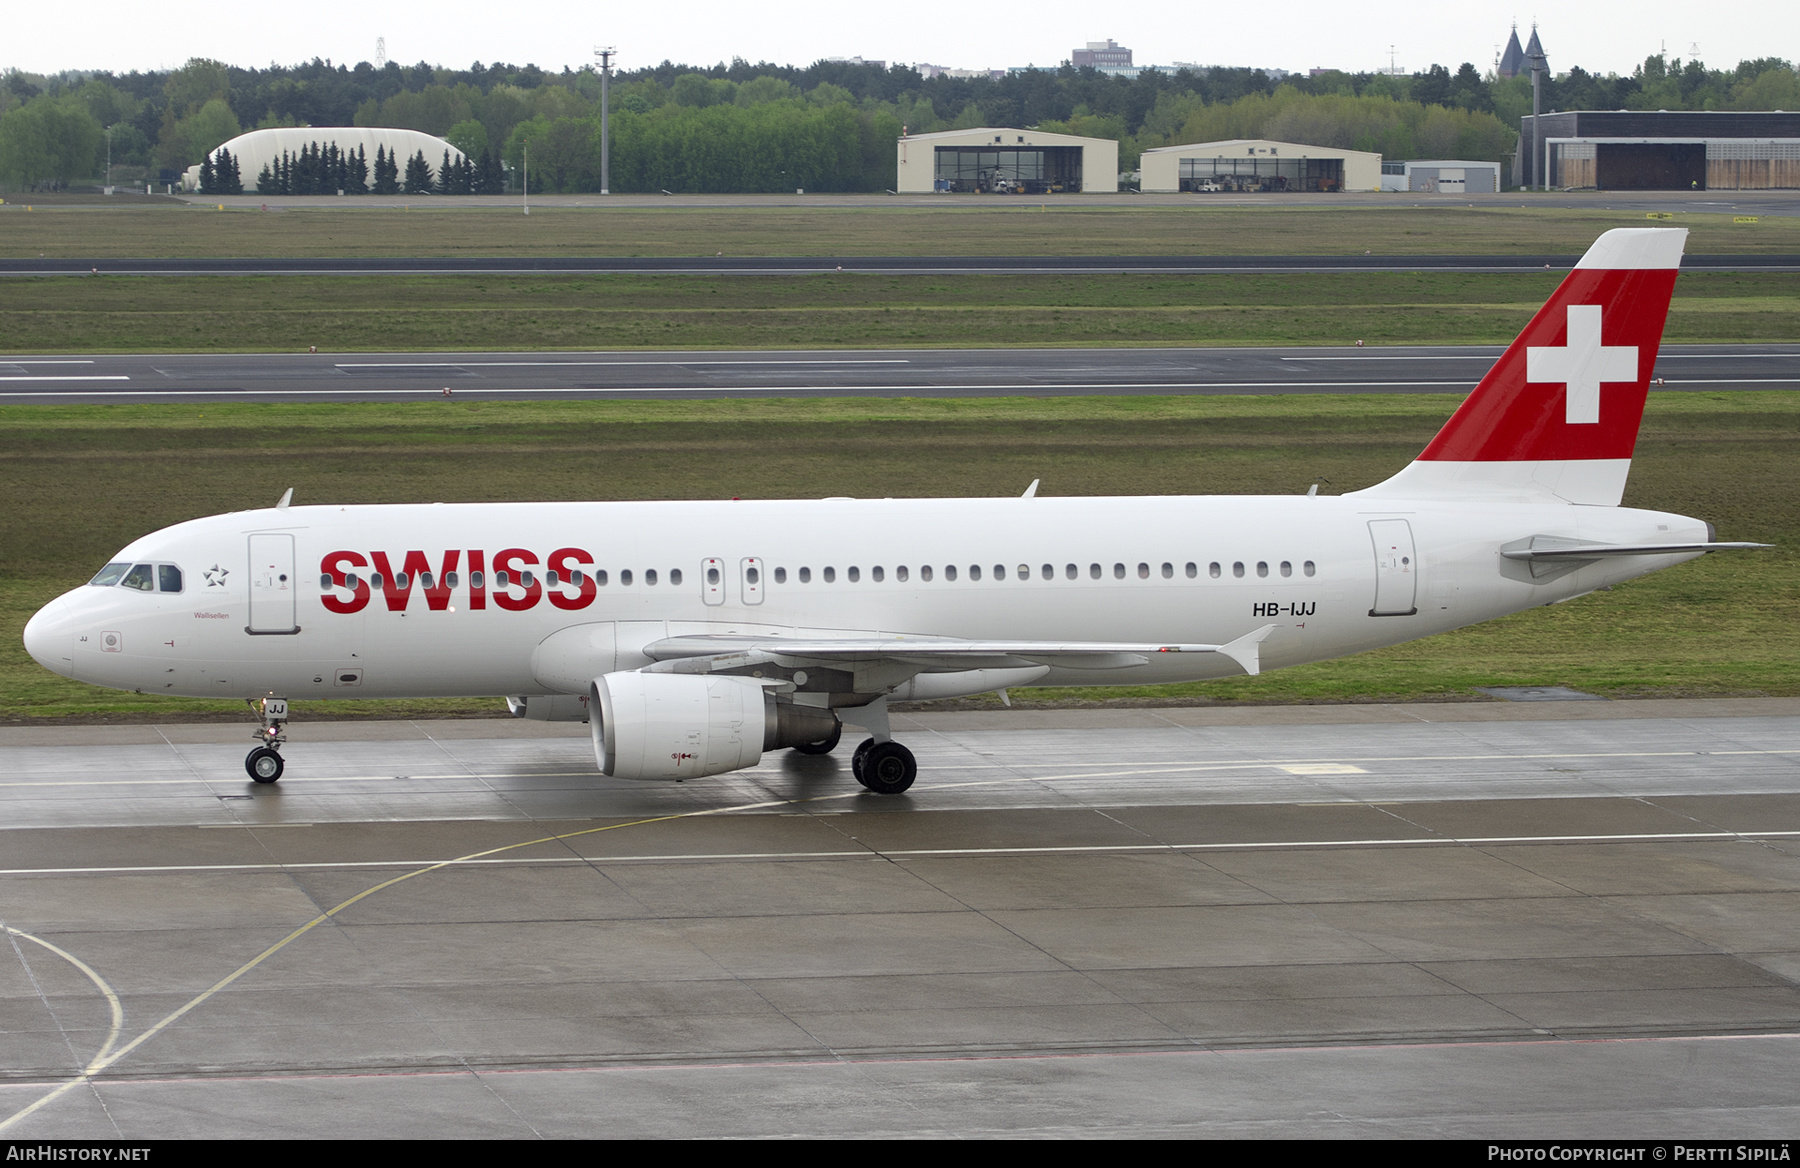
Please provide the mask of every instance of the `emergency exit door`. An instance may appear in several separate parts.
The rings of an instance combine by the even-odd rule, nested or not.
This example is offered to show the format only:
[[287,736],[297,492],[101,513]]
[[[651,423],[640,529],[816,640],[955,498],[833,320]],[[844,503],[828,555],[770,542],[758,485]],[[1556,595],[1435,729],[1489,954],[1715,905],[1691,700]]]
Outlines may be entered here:
[[292,635],[300,631],[297,621],[297,579],[295,571],[294,536],[284,533],[262,533],[249,536],[249,622],[245,631],[253,635]]
[[1376,585],[1374,602],[1369,616],[1402,616],[1416,614],[1417,559],[1409,522],[1403,519],[1369,521],[1376,564]]

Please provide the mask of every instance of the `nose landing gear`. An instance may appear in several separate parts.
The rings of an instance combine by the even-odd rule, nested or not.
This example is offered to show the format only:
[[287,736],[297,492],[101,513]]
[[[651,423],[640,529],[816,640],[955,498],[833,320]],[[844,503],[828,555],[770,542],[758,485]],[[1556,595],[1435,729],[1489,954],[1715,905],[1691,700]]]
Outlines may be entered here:
[[259,701],[246,699],[261,724],[255,736],[258,746],[250,751],[245,760],[245,769],[251,779],[260,784],[273,784],[281,777],[285,764],[277,748],[285,742],[283,727],[288,715],[286,698],[268,697]]

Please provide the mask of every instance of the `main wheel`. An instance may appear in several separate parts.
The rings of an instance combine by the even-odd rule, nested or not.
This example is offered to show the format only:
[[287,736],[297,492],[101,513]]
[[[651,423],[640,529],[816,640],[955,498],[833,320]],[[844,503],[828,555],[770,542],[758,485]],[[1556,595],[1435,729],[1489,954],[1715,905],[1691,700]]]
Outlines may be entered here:
[[799,753],[809,755],[823,755],[832,752],[840,742],[843,728],[841,721],[835,725],[833,730],[829,736],[816,742],[795,745],[793,749]]
[[246,756],[245,768],[249,776],[256,782],[262,784],[272,784],[280,778],[284,769],[284,760],[274,748],[265,746],[254,749]]
[[900,743],[891,741],[872,745],[864,756],[858,779],[865,787],[876,794],[898,794],[907,790],[914,782],[917,771],[916,761],[911,751]]
[[853,752],[851,759],[851,768],[853,776],[860,784],[867,785],[864,779],[864,763],[867,756],[876,743],[872,737],[861,742]]

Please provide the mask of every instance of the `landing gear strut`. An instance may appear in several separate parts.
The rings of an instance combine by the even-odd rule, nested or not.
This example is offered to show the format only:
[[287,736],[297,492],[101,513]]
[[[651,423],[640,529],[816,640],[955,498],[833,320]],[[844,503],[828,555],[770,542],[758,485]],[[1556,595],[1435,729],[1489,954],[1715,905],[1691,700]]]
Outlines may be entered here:
[[916,779],[917,765],[913,753],[902,744],[891,740],[882,743],[870,738],[858,746],[852,757],[852,772],[860,784],[875,794],[899,794],[907,790]]
[[273,784],[281,777],[285,764],[277,748],[285,742],[283,727],[288,715],[286,698],[268,697],[259,701],[247,700],[261,724],[255,736],[259,746],[250,751],[245,760],[245,769],[251,779],[260,784]]

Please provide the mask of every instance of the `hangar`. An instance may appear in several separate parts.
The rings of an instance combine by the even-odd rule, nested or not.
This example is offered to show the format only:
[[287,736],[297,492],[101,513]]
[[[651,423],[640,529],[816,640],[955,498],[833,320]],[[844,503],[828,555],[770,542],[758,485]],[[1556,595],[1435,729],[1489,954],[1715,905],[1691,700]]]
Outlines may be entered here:
[[[218,148],[226,149],[238,163],[246,191],[254,190],[256,177],[265,165],[273,167],[285,151],[291,158],[315,143],[321,146],[334,142],[346,153],[355,153],[360,147],[372,163],[379,147],[404,162],[422,151],[434,174],[441,165],[445,151],[454,162],[463,158],[463,152],[440,137],[409,129],[365,127],[287,127],[254,130],[231,139]],[[188,190],[198,190],[200,167],[196,165],[186,171],[182,186]]]
[[1109,193],[1118,191],[1118,141],[1030,130],[989,127],[903,136],[897,142],[897,189],[899,193],[980,193],[1041,194],[1086,192]]
[[1564,111],[1522,118],[1515,173],[1524,185],[1615,190],[1747,190],[1800,188],[1800,114],[1783,112],[1689,111],[1620,111]]
[[1278,141],[1240,139],[1160,148],[1143,151],[1140,164],[1140,189],[1146,193],[1225,191],[1374,191],[1380,188],[1381,155],[1374,153]]
[[1500,164],[1490,160],[1408,160],[1404,161],[1384,161],[1381,165],[1381,188],[1385,191],[1460,195],[1479,193],[1498,193],[1501,189]]

